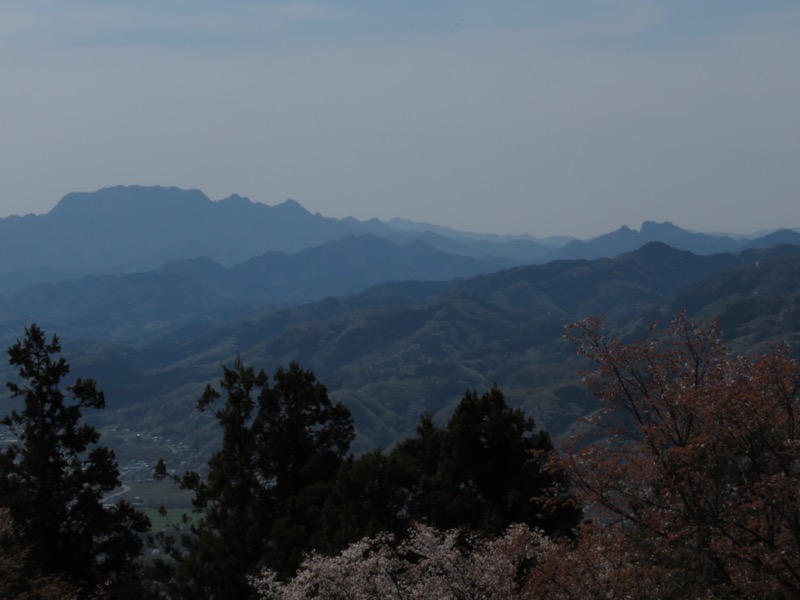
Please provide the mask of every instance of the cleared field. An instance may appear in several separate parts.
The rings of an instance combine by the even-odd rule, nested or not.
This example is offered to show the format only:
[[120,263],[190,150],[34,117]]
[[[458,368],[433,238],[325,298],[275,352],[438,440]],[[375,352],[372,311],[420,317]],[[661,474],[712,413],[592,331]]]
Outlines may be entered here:
[[176,508],[170,509],[166,509],[166,514],[162,514],[156,509],[148,508],[143,510],[150,520],[151,524],[151,532],[156,533],[164,530],[182,525],[184,514],[191,519],[195,520],[200,516],[188,509],[180,509]]

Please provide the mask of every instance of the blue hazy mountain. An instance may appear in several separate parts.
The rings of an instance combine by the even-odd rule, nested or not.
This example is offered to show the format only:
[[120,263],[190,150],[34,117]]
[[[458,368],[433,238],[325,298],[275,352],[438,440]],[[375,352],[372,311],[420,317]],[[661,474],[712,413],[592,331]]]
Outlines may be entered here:
[[71,280],[90,274],[118,274],[152,270],[173,261],[206,257],[226,268],[269,252],[293,254],[353,235],[371,234],[402,244],[420,240],[440,252],[479,259],[496,260],[500,266],[543,263],[559,259],[590,259],[616,256],[636,249],[655,240],[698,254],[740,251],[748,246],[769,247],[778,243],[798,243],[800,233],[784,230],[754,239],[690,232],[672,224],[646,221],[638,232],[627,227],[586,241],[557,237],[541,240],[526,236],[509,236],[470,233],[402,219],[388,221],[327,218],[310,212],[291,199],[272,207],[236,195],[214,202],[198,190],[184,190],[172,187],[117,186],[92,192],[68,193],[49,213],[42,215],[12,216],[0,220],[0,293],[13,291],[31,283]]
[[214,202],[200,191],[161,187],[120,186],[89,193],[69,193],[48,214],[0,219],[0,272],[20,272],[27,269],[37,269],[41,272],[96,273],[135,271],[158,267],[170,261],[206,256],[223,265],[229,266],[269,251],[292,253],[352,234],[372,233],[391,230],[377,221],[363,223],[353,220],[339,220],[310,213],[291,199],[275,206],[267,206],[236,195]]
[[[333,393],[354,411],[361,439],[371,444],[388,445],[411,432],[422,412],[446,413],[466,389],[485,389],[497,381],[515,405],[521,405],[552,433],[560,433],[592,408],[591,399],[578,383],[580,367],[574,360],[574,350],[562,339],[565,324],[590,314],[604,313],[618,331],[633,332],[654,319],[668,319],[684,308],[703,321],[718,318],[727,342],[744,349],[769,341],[797,344],[800,327],[800,246],[780,246],[769,250],[753,249],[737,253],[700,256],[655,242],[613,259],[563,261],[513,268],[450,282],[386,282],[359,293],[270,310],[221,325],[199,320],[132,344],[88,339],[88,335],[102,338],[102,331],[72,329],[65,339],[76,352],[76,373],[101,377],[112,410],[123,409],[161,427],[177,428],[193,414],[198,388],[219,376],[219,367],[240,355],[246,362],[269,368],[295,360],[314,371]],[[196,434],[186,429],[187,440]]]
[[421,241],[399,244],[371,234],[352,235],[292,254],[272,251],[227,268],[206,257],[174,261],[153,270],[124,274],[91,275],[73,280],[32,284],[0,297],[0,318],[22,323],[39,322],[66,334],[82,332],[114,339],[140,339],[185,327],[188,323],[219,324],[254,315],[270,308],[315,301],[326,297],[351,294],[383,282],[449,280],[498,270],[507,265],[498,259],[460,256],[438,251]]

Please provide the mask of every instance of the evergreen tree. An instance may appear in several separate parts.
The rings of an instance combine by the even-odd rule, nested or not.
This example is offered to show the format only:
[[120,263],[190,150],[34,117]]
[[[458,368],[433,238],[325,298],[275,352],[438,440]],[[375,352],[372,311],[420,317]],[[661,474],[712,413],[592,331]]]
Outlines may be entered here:
[[104,506],[103,497],[121,485],[114,452],[97,444],[101,435],[95,428],[82,422],[83,409],[104,409],[105,398],[92,379],[79,379],[71,386],[62,389],[62,380],[69,372],[69,364],[60,354],[61,346],[56,335],[48,342],[43,331],[34,324],[25,330],[25,337],[8,348],[9,363],[17,368],[21,383],[7,382],[14,407],[0,422],[17,438],[0,455],[0,503],[8,509],[13,520],[18,541],[26,550],[25,556],[46,574],[54,575],[77,586],[83,596],[89,596],[101,586],[119,596],[130,586],[136,587],[136,559],[143,547],[139,534],[148,531],[149,520],[123,500],[112,507]]
[[400,465],[381,449],[376,449],[350,458],[339,468],[333,492],[326,500],[325,506],[323,538],[316,549],[321,552],[334,553],[342,550],[359,539],[388,531],[399,535],[410,527],[406,505],[408,495],[400,484],[401,478]]
[[75,600],[79,597],[77,589],[55,576],[43,574],[40,568],[29,559],[29,549],[20,543],[15,534],[13,524],[6,508],[0,508],[0,598],[23,598],[27,600],[49,600],[55,598],[62,600]]
[[580,519],[580,510],[566,491],[569,482],[565,472],[547,467],[547,460],[553,451],[553,445],[546,431],[536,431],[533,419],[526,417],[521,409],[510,409],[500,389],[494,387],[480,396],[474,391],[467,391],[446,426],[437,428],[429,415],[422,418],[415,437],[403,441],[392,451],[392,458],[405,466],[404,486],[408,493],[408,513],[411,518],[441,529],[464,527],[496,535],[513,523],[523,523],[540,528],[551,534],[568,534]]
[[264,393],[259,415],[261,434],[258,459],[262,477],[273,484],[269,488],[269,500],[276,516],[270,538],[271,544],[264,558],[265,563],[284,575],[292,574],[300,563],[304,552],[325,544],[322,524],[324,503],[332,492],[336,475],[347,456],[355,432],[351,413],[343,404],[330,402],[325,386],[318,382],[311,371],[303,370],[295,361],[287,369],[279,368],[274,375],[272,388]]
[[548,433],[535,429],[535,423],[520,410],[509,408],[500,389],[495,387],[479,396],[475,391],[467,391],[447,424],[438,427],[429,413],[422,416],[415,435],[400,442],[388,453],[377,451],[364,454],[346,463],[337,477],[336,493],[326,514],[329,520],[329,530],[337,533],[332,550],[383,530],[402,536],[413,521],[441,529],[465,528],[491,535],[499,535],[512,523],[522,523],[541,529],[549,535],[569,535],[582,517],[580,508],[567,492],[569,481],[565,471],[550,464],[554,449]]
[[[208,460],[208,477],[204,480],[195,472],[187,472],[179,481],[182,487],[194,491],[193,505],[203,517],[187,531],[176,545],[176,540],[167,540],[167,550],[178,560],[176,570],[166,572],[173,596],[184,598],[213,598],[230,597],[245,598],[251,592],[244,579],[245,573],[257,563],[266,547],[266,532],[271,524],[264,491],[255,460],[258,427],[254,425],[257,409],[257,399],[267,387],[267,377],[263,370],[256,372],[253,367],[245,366],[238,357],[232,368],[224,367],[220,386],[226,395],[223,405],[215,409],[214,414],[223,431],[222,448]],[[196,405],[199,411],[209,410],[220,397],[220,393],[209,384]],[[156,475],[165,475],[165,464],[160,462]]]
[[[237,358],[232,369],[225,367],[220,386],[225,394],[224,404],[215,410],[215,416],[223,431],[222,449],[209,459],[207,476],[204,481],[197,473],[186,473],[179,480],[182,486],[195,492],[194,505],[204,515],[171,551],[177,562],[170,585],[174,596],[187,599],[244,598],[254,593],[245,578],[263,564],[283,574],[291,574],[322,534],[322,508],[332,488],[335,475],[346,456],[354,434],[351,414],[342,404],[330,402],[325,388],[312,374],[293,362],[287,369],[277,368],[271,388],[264,372],[245,365]],[[208,410],[222,395],[209,385],[198,403],[199,410]],[[166,466],[160,461],[157,474],[166,476]]]

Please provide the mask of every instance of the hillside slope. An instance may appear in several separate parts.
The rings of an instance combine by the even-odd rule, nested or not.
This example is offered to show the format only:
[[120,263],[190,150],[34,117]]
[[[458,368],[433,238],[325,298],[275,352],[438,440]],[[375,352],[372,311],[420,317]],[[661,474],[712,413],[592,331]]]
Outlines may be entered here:
[[604,312],[620,333],[639,331],[651,319],[670,317],[683,308],[702,319],[720,318],[723,330],[735,334],[730,343],[750,346],[768,341],[796,341],[800,325],[800,247],[703,257],[655,244],[614,259],[570,261],[514,269],[452,282],[387,283],[358,294],[283,309],[194,335],[176,331],[155,343],[135,348],[118,345],[71,340],[72,347],[79,349],[76,372],[102,374],[99,378],[107,390],[111,409],[146,428],[175,431],[191,440],[200,422],[192,409],[203,384],[219,377],[221,364],[229,364],[236,355],[268,370],[294,360],[315,371],[334,396],[347,404],[356,416],[360,448],[388,445],[411,432],[423,411],[445,416],[467,388],[485,389],[497,382],[513,405],[522,406],[556,436],[570,428],[578,417],[593,410],[593,402],[577,381],[581,366],[562,337],[564,324],[590,314]]

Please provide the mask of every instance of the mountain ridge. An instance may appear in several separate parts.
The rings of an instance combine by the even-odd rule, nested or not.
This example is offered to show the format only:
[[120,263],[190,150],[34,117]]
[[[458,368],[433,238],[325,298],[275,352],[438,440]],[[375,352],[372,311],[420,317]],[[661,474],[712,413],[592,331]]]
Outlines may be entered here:
[[[83,349],[76,355],[76,374],[102,374],[112,416],[122,409],[128,419],[162,428],[190,418],[199,389],[219,376],[219,367],[239,356],[247,363],[269,368],[295,360],[314,371],[335,398],[342,400],[355,414],[362,447],[385,446],[411,432],[423,411],[445,416],[466,389],[484,389],[497,382],[513,404],[521,406],[556,436],[568,430],[578,417],[592,410],[591,399],[578,384],[580,367],[571,348],[562,339],[565,324],[589,314],[604,313],[613,327],[634,332],[653,319],[667,319],[686,306],[702,320],[723,316],[721,327],[736,330],[751,344],[771,339],[798,342],[786,332],[800,331],[800,246],[745,251],[737,255],[698,256],[657,242],[616,258],[559,262],[515,268],[448,282],[388,282],[358,293],[273,310],[222,325],[204,324],[170,332],[139,345],[105,344],[99,353],[97,341],[66,338]],[[155,426],[154,414],[169,421]],[[784,278],[788,282],[782,289],[774,284]],[[781,306],[781,316],[768,312]],[[798,276],[782,277],[783,269]],[[758,305],[748,299],[759,295]]]
[[67,333],[77,330],[95,331],[110,339],[131,340],[184,327],[195,320],[218,324],[288,304],[301,304],[332,296],[358,292],[377,284],[395,280],[446,280],[469,276],[502,268],[502,262],[443,253],[418,240],[405,244],[398,244],[372,234],[348,235],[343,238],[290,255],[279,252],[268,252],[230,267],[224,267],[208,257],[172,261],[154,270],[125,274],[90,275],[71,281],[36,283],[0,297],[0,319],[40,321]]
[[473,233],[400,219],[360,221],[352,218],[336,219],[311,213],[291,198],[272,207],[235,194],[214,202],[199,190],[154,186],[115,186],[91,192],[73,192],[64,196],[50,212],[43,215],[10,216],[0,220],[0,294],[37,282],[53,282],[93,274],[121,274],[154,269],[172,261],[207,256],[224,266],[231,266],[270,251],[292,254],[352,235],[372,234],[400,244],[421,239],[440,251],[480,259],[490,258],[510,264],[541,264],[554,260],[608,258],[633,250],[650,241],[661,241],[700,254],[740,251],[750,245],[765,247],[781,242],[800,243],[800,232],[785,229],[754,238],[737,238],[692,232],[669,223],[643,222],[640,232],[625,226],[613,232],[585,240],[556,237],[539,240],[531,237]]

